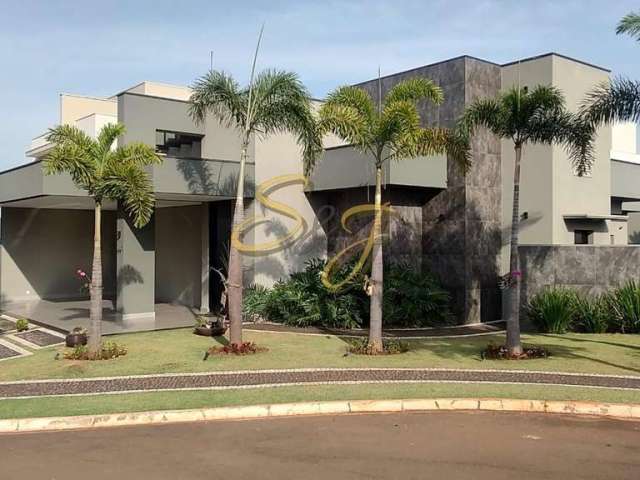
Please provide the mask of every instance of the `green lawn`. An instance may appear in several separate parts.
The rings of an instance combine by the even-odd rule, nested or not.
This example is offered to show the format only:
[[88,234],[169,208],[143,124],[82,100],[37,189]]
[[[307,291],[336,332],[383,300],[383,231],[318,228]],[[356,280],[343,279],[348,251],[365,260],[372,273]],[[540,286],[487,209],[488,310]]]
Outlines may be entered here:
[[34,417],[80,415],[176,409],[181,409],[305,401],[375,399],[470,397],[515,398],[551,400],[582,400],[612,402],[640,402],[639,393],[630,391],[555,386],[481,385],[459,384],[412,384],[372,385],[348,385],[308,386],[228,390],[220,391],[189,391],[87,396],[83,397],[60,397],[12,400],[0,400],[0,418],[29,418]]
[[205,350],[217,341],[193,335],[190,329],[175,330],[121,335],[108,338],[126,346],[129,352],[126,356],[110,361],[81,362],[55,359],[56,353],[63,351],[62,347],[37,350],[32,356],[0,362],[0,381],[31,379],[67,378],[201,371],[320,367],[426,367],[520,369],[631,375],[640,375],[640,335],[603,334],[599,335],[576,334],[562,335],[524,335],[524,343],[544,345],[553,353],[552,358],[523,361],[482,361],[478,353],[489,341],[500,342],[504,337],[500,335],[447,339],[414,340],[410,342],[411,351],[400,355],[372,357],[351,355],[344,357],[346,341],[332,336],[309,336],[285,333],[246,332],[245,338],[268,348],[268,352],[242,357],[212,357],[206,361],[202,360]]

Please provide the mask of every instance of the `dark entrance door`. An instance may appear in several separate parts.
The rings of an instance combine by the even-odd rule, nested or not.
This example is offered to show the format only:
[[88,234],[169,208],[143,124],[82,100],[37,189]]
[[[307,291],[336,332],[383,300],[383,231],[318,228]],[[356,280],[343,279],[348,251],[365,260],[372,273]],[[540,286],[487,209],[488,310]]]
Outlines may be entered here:
[[[210,202],[209,215],[209,225],[210,229],[209,236],[209,257],[210,267],[220,270],[225,276],[227,275],[228,255],[230,240],[232,213],[232,200]],[[209,290],[209,307],[212,312],[218,312],[222,306],[220,302],[223,286],[222,281],[219,274],[212,270],[210,274]]]

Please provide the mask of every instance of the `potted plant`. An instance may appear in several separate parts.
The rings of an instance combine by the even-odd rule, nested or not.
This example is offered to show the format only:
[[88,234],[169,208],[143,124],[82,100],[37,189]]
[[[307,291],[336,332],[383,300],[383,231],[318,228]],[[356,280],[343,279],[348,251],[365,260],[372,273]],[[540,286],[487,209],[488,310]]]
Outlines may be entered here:
[[221,336],[225,334],[227,329],[221,319],[217,317],[213,319],[211,317],[201,316],[197,316],[194,331],[195,334],[203,336]]
[[211,328],[209,322],[207,318],[203,316],[197,316],[194,331],[195,335],[206,336],[212,336]]
[[225,323],[221,317],[217,317],[210,322],[211,330],[211,336],[215,337],[219,336],[223,336],[227,331],[227,327]]
[[75,327],[65,338],[65,342],[67,347],[73,348],[81,345],[83,346],[87,344],[88,338],[86,329],[82,327]]

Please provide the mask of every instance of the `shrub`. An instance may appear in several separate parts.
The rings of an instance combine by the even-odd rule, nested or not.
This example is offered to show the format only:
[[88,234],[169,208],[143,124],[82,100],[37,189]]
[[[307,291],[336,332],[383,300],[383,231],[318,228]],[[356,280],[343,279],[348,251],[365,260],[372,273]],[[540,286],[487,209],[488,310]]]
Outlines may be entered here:
[[114,342],[105,342],[101,345],[101,349],[95,354],[91,354],[87,346],[85,345],[78,345],[71,350],[64,353],[64,358],[70,360],[110,360],[127,354],[127,349],[124,347]]
[[[325,265],[325,261],[318,259],[312,259],[307,262],[304,270],[293,274],[286,280],[279,281],[269,290],[261,286],[254,286],[248,289],[244,306],[244,314],[253,318],[260,317],[272,321],[300,327],[315,325],[337,328],[354,328],[362,325],[364,305],[364,300],[369,298],[358,287],[355,280],[338,292],[331,292],[321,283],[320,276]],[[345,265],[338,274],[343,273],[347,267]]]
[[497,345],[490,343],[481,353],[481,357],[484,361],[485,359],[500,360],[520,360],[540,358],[546,358],[552,355],[551,353],[543,347],[539,346],[529,346],[523,345],[523,349],[522,354],[514,356],[509,354],[508,348],[504,345]]
[[219,355],[223,354],[240,355],[246,355],[258,353],[267,351],[266,348],[257,346],[254,342],[244,342],[240,344],[229,344],[222,346],[209,348],[204,359],[206,360],[210,355]]
[[441,288],[433,276],[427,273],[421,273],[417,271],[409,264],[403,263],[389,265],[385,272],[383,298],[383,318],[386,326],[405,327],[405,328],[442,325],[454,323],[449,310],[450,294]]
[[[350,329],[366,325],[369,315],[370,299],[364,291],[364,276],[367,271],[360,272],[342,288],[337,292],[330,291],[321,283],[320,276],[326,264],[324,260],[314,259],[307,262],[304,271],[292,274],[288,279],[279,281],[270,289],[257,285],[248,288],[245,293],[243,309],[246,318],[251,320],[264,319],[297,327],[314,326]],[[450,298],[430,274],[421,274],[408,264],[385,265],[383,316],[385,327],[416,327],[450,323],[449,302]],[[355,260],[341,266],[335,273],[335,278],[344,278],[352,271]]]
[[29,328],[29,322],[26,318],[21,318],[16,321],[16,330],[19,332],[27,331]]
[[626,283],[612,292],[609,297],[609,302],[611,309],[610,315],[613,328],[617,331],[624,333],[640,333],[640,285],[632,280]]
[[573,325],[575,317],[576,307],[576,293],[572,290],[561,287],[556,287],[552,288],[548,288],[537,294],[532,298],[527,306],[527,311],[528,315],[540,331],[547,333],[566,333]]
[[[409,351],[409,346],[407,343],[392,339],[383,339],[383,353],[380,355],[388,355],[404,353]],[[375,352],[369,347],[367,339],[357,339],[349,342],[347,349],[348,353],[367,355],[374,355],[379,353]]]
[[576,295],[575,302],[575,320],[574,325],[577,330],[586,333],[605,333],[609,329],[610,307],[609,295],[604,294],[591,298],[586,297],[582,295]]

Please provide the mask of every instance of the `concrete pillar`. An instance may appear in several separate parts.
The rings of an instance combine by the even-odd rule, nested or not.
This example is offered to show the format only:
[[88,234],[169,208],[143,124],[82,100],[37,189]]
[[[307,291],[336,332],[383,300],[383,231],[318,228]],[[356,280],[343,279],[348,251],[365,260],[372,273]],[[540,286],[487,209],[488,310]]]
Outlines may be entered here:
[[210,270],[210,252],[209,248],[210,242],[210,230],[209,219],[210,215],[209,206],[209,202],[204,202],[201,207],[201,291],[200,312],[204,314],[209,313]]
[[117,218],[117,310],[125,327],[140,327],[146,324],[153,325],[155,321],[155,215],[146,226],[141,229],[135,228],[130,216],[119,206]]

